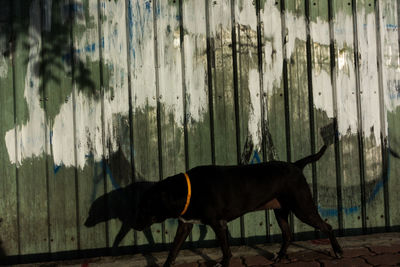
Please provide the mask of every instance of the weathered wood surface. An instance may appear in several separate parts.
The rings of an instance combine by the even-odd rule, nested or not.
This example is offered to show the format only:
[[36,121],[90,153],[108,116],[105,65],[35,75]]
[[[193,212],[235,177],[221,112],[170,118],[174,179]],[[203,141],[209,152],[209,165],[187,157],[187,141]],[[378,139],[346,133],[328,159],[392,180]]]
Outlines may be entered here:
[[332,19],[335,44],[335,68],[336,90],[335,99],[337,110],[335,115],[338,121],[338,132],[340,141],[339,148],[340,152],[337,156],[340,163],[341,201],[343,209],[343,225],[345,229],[360,229],[363,225],[363,209],[361,201],[361,190],[360,163],[359,152],[358,119],[356,79],[354,48],[353,15],[351,1],[335,1],[332,1],[333,18]]
[[[400,149],[400,113],[399,102],[400,98],[399,91],[399,63],[399,31],[398,27],[399,19],[399,15],[398,11],[400,7],[398,2],[385,0],[378,3],[379,10],[378,17],[379,21],[380,43],[380,53],[379,57],[381,65],[382,78],[381,83],[384,102],[380,104],[384,106],[384,116],[380,119],[385,123],[387,128],[383,130],[383,134],[386,140],[385,145],[398,154]],[[400,213],[396,203],[399,203],[400,197],[397,190],[400,185],[399,177],[400,165],[400,161],[391,154],[387,148],[384,155],[387,159],[386,165],[384,171],[383,182],[387,183],[388,197],[386,204],[388,209],[389,223],[390,226],[398,225],[400,218]]]
[[375,190],[383,183],[382,168],[382,150],[381,133],[382,129],[380,119],[382,110],[380,110],[379,83],[377,57],[377,43],[375,5],[375,1],[369,0],[357,1],[356,11],[357,17],[357,37],[359,58],[358,67],[360,88],[359,93],[361,113],[361,128],[363,143],[363,153],[365,184],[364,186],[366,207],[366,225],[368,228],[379,227],[381,228],[385,226],[384,209],[384,190]]
[[106,192],[105,174],[103,170],[102,162],[104,153],[104,104],[102,103],[105,88],[104,86],[103,67],[100,65],[104,63],[102,56],[104,47],[99,30],[100,7],[96,3],[89,1],[75,1],[72,7],[74,14],[72,27],[73,39],[73,47],[67,59],[73,62],[74,70],[73,69],[74,80],[72,98],[74,107],[76,158],[77,165],[80,166],[77,170],[77,180],[78,184],[77,188],[78,214],[79,244],[79,249],[101,248],[106,247],[109,240],[107,233],[108,223],[99,224],[92,228],[87,228],[83,225],[87,217],[91,203]]
[[[50,239],[50,251],[68,251],[78,249],[78,240],[76,190],[75,168],[66,167],[58,160],[67,154],[75,161],[75,145],[73,115],[73,104],[70,98],[73,86],[72,66],[71,61],[65,61],[58,55],[70,53],[72,44],[71,35],[66,33],[71,33],[71,24],[68,19],[71,15],[69,8],[63,11],[68,5],[62,2],[52,3],[48,1],[43,3],[43,20],[42,43],[43,49],[42,56],[43,64],[42,69],[43,83],[42,87],[44,101],[42,101],[47,121],[47,149],[50,153],[47,157],[48,195]],[[60,131],[65,136],[59,136]],[[64,117],[60,121],[59,116]],[[59,142],[57,146],[52,145]]]
[[[263,133],[263,137],[265,141],[267,160],[287,160],[286,147],[286,133],[285,110],[284,85],[284,61],[283,63],[284,54],[282,49],[283,45],[283,39],[281,9],[281,2],[272,0],[267,0],[264,4],[260,6],[260,21],[262,25],[262,30],[261,34],[262,38],[262,79],[264,103],[264,121],[265,129]],[[280,235],[280,229],[275,219],[273,211],[268,211],[269,225],[267,225],[270,235]]]
[[[14,1],[2,0],[0,15],[0,185],[2,221],[0,227],[2,246],[8,256],[110,248],[121,225],[117,220],[111,220],[91,228],[84,227],[90,206],[97,197],[135,181],[157,181],[202,164],[253,164],[270,160],[296,160],[319,150],[323,143],[319,130],[336,121],[335,142],[317,164],[307,166],[304,172],[322,218],[347,235],[400,226],[400,214],[397,208],[400,162],[390,151],[400,153],[399,134],[399,61],[398,2],[391,0],[374,1],[304,0],[211,0],[197,1],[175,0],[55,1],[46,0]],[[281,234],[272,211],[258,211],[228,223],[233,243],[268,241]],[[120,246],[158,248],[173,241],[177,220],[169,220],[164,223],[153,225],[148,232],[129,232]],[[196,225],[189,239],[197,247],[212,243],[216,236],[210,228]],[[294,219],[294,233],[315,237],[313,229]]]
[[[132,155],[134,158],[135,181],[140,181],[144,180],[156,182],[160,180],[160,167],[158,145],[157,105],[156,72],[154,49],[155,45],[154,41],[155,35],[154,27],[155,15],[157,11],[154,7],[154,2],[135,0],[131,0],[128,4],[129,38],[129,51],[130,65],[132,114],[133,150]],[[153,242],[158,243],[162,243],[162,225],[158,224],[151,227],[153,241],[149,240],[142,232],[137,232],[137,237],[136,244],[141,245]]]
[[[310,130],[314,132],[313,133],[314,152],[318,151],[324,144],[320,132],[321,128],[333,122],[334,114],[333,84],[332,81],[331,69],[332,59],[330,53],[331,41],[329,19],[329,0],[315,2],[309,1],[308,11],[309,17],[310,41],[309,45],[311,62],[308,62],[308,67],[311,71],[312,95],[314,127]],[[316,163],[314,177],[316,183],[313,187],[314,198],[321,216],[325,220],[335,229],[339,228],[338,219],[338,210],[336,172],[335,148],[332,144],[327,150],[322,158]],[[329,133],[332,142],[334,142],[334,137],[333,133]]]
[[[184,113],[186,126],[187,142],[186,167],[190,169],[196,166],[203,165],[208,165],[213,163],[212,131],[212,115],[210,99],[210,85],[211,75],[208,71],[209,65],[207,65],[209,54],[207,54],[207,10],[206,1],[183,1],[182,8],[182,19],[183,33],[182,37],[183,45],[183,60],[184,76],[185,108]],[[213,231],[210,227],[199,225],[195,225],[192,231],[192,241],[206,241],[215,239],[215,235]]]
[[[16,223],[18,220],[17,169],[15,165],[10,162],[10,156],[7,152],[7,147],[5,142],[0,141],[0,194],[1,198],[0,205],[0,209],[2,212],[0,226],[0,238],[3,250],[6,255],[15,255],[19,254],[19,247],[18,224]],[[15,73],[13,67],[13,53],[12,48],[15,43],[10,41],[14,29],[8,25],[14,16],[11,6],[7,8],[4,8],[4,13],[1,13],[0,30],[3,34],[0,37],[0,136],[4,137],[8,131],[14,127],[15,120],[14,81]],[[8,134],[15,135],[14,130]],[[16,146],[16,142],[8,144]]]
[[[43,108],[43,81],[40,70],[42,43],[41,35],[42,29],[42,9],[39,1],[15,1],[14,6],[16,23],[20,25],[20,31],[24,30],[16,41],[14,65],[15,77],[14,91],[16,114],[16,133],[8,132],[7,145],[14,143],[14,147],[9,147],[18,163],[17,181],[18,185],[18,207],[19,245],[21,254],[45,253],[49,251],[49,222],[48,181],[45,152],[47,136],[47,128],[45,124],[45,114]],[[26,4],[31,8],[24,8]]]
[[[212,88],[213,122],[215,152],[215,164],[223,165],[236,164],[238,163],[237,139],[236,116],[235,106],[234,77],[232,41],[232,23],[231,0],[223,0],[221,1],[208,1],[209,14],[210,40],[211,45],[210,49],[212,54],[211,58],[211,62]],[[232,238],[237,239],[241,237],[241,219],[239,218],[229,224],[229,230]]]

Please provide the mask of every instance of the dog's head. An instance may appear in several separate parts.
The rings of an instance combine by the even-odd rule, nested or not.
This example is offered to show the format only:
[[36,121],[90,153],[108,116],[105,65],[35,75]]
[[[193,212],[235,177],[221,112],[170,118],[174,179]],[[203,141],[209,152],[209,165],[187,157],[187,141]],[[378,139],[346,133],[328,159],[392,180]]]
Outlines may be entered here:
[[110,215],[108,211],[107,198],[108,198],[107,194],[104,195],[96,199],[92,204],[89,210],[89,214],[84,224],[87,227],[92,227],[101,222],[104,222],[110,219]]
[[84,224],[87,227],[91,227],[96,225],[96,224],[117,218],[122,221],[129,220],[129,222],[133,222],[135,219],[135,214],[137,211],[141,197],[146,191],[154,185],[154,182],[136,182],[126,187],[117,189],[103,195],[98,198],[92,203],[90,207],[88,216]]

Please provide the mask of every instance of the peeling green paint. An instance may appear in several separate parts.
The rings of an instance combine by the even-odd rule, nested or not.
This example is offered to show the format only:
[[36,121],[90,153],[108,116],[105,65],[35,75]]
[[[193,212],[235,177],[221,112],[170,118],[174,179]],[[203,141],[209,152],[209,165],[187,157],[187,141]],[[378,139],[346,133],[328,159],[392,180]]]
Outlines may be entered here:
[[335,13],[342,12],[347,15],[352,16],[352,0],[335,0],[331,1],[333,2],[332,6],[333,8],[332,12]]
[[320,22],[328,22],[329,20],[328,10],[329,8],[329,4],[328,0],[310,0],[309,2],[309,6],[307,7],[309,10],[310,17],[310,21],[315,23]]

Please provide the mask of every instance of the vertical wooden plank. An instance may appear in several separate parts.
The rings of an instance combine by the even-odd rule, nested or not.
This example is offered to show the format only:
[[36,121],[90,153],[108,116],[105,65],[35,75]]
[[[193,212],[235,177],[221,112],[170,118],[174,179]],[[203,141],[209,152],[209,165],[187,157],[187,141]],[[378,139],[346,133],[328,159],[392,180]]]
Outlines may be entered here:
[[107,246],[107,224],[102,223],[90,228],[84,227],[84,222],[87,217],[91,203],[97,198],[105,193],[105,189],[103,167],[101,163],[103,156],[102,113],[101,72],[101,51],[104,47],[104,43],[99,37],[99,10],[97,1],[80,0],[73,3],[71,8],[75,11],[73,26],[73,48],[72,52],[66,56],[66,60],[72,60],[74,65],[74,74],[73,102],[75,114],[76,162],[78,181],[78,209],[79,249],[86,249],[103,248]]
[[[102,51],[103,71],[104,97],[103,95],[104,107],[104,122],[106,147],[105,156],[107,160],[103,161],[103,170],[106,171],[107,188],[107,192],[126,186],[132,182],[131,177],[126,174],[131,174],[131,159],[130,130],[129,113],[128,62],[127,58],[126,13],[125,1],[114,1],[100,0],[101,11],[101,35],[104,40],[104,48]],[[122,224],[117,220],[110,220],[108,232],[110,239],[109,245],[111,246]],[[125,236],[119,246],[128,245],[133,245],[134,241],[134,234]],[[127,160],[122,160],[115,155],[118,153]],[[110,206],[110,209],[115,208]]]
[[[309,5],[310,23],[311,53],[312,75],[313,94],[312,98],[314,106],[314,126],[316,150],[317,152],[324,143],[320,134],[320,129],[331,123],[334,116],[333,97],[333,91],[331,75],[331,61],[335,59],[330,58],[330,48],[329,5],[328,0],[322,1],[309,1]],[[317,203],[320,215],[325,220],[336,230],[338,227],[338,214],[337,199],[336,180],[335,157],[334,145],[330,145],[324,155],[316,164],[317,188]],[[333,143],[333,131],[331,139]]]
[[[235,115],[234,92],[234,83],[232,45],[231,4],[231,0],[219,0],[217,1],[210,1],[208,6],[210,17],[210,38],[212,53],[212,88],[214,116],[213,120],[214,122],[215,163],[218,165],[238,164],[236,145],[236,132]],[[232,238],[238,240],[241,236],[240,218],[229,223],[228,227]]]
[[[261,7],[260,18],[263,28],[262,34],[263,56],[262,76],[263,82],[263,92],[266,99],[266,106],[264,108],[266,131],[266,136],[267,156],[267,160],[287,160],[286,153],[285,111],[283,76],[283,61],[284,57],[283,53],[281,7],[280,1],[270,0],[266,0]],[[274,216],[273,211],[268,212],[270,220],[268,228],[271,236],[278,235],[280,236],[281,232]]]
[[[207,58],[206,5],[205,1],[182,1],[182,20],[184,32],[183,40],[184,72],[185,79],[184,83],[186,95],[185,101],[186,105],[185,114],[187,117],[187,160],[189,169],[201,165],[212,165],[211,123],[210,118],[209,87],[208,78]],[[215,240],[215,235],[212,229],[203,225],[195,225],[192,231],[192,240],[196,241]]]
[[[237,43],[238,77],[239,128],[242,160],[241,158],[241,164],[256,164],[263,161],[262,148],[262,136],[261,132],[262,122],[261,114],[260,77],[258,66],[257,15],[255,1],[236,1],[235,6],[236,36]],[[266,222],[265,211],[259,211],[244,215],[244,237],[247,239],[255,239],[265,241],[266,235]]]
[[[129,0],[128,5],[129,37],[129,56],[131,59],[131,80],[132,87],[131,91],[133,112],[132,110],[133,140],[134,151],[133,154],[136,174],[135,177],[136,181],[144,180],[149,181],[159,181],[159,164],[157,122],[157,101],[155,68],[154,29],[154,20],[153,15],[156,11],[154,8],[154,1]],[[150,240],[141,232],[137,232],[137,237],[136,244],[139,245],[157,243],[162,243],[162,237],[161,224],[156,224],[151,227],[152,239]]]
[[378,76],[376,28],[375,13],[375,2],[372,0],[357,1],[357,24],[359,63],[361,112],[363,144],[365,184],[367,228],[381,228],[385,226],[384,211],[384,202],[382,172],[382,159],[380,109]]
[[71,61],[66,62],[62,60],[63,55],[70,53],[72,44],[70,38],[71,25],[68,1],[53,2],[44,0],[43,5],[44,18],[43,33],[43,84],[46,108],[46,116],[49,129],[49,136],[48,143],[50,155],[48,157],[49,195],[50,248],[51,252],[68,251],[77,249],[76,209],[75,172],[73,164],[75,163],[74,148],[74,139],[73,108],[71,99],[72,93],[72,84]]
[[[400,85],[399,76],[399,53],[398,18],[400,5],[395,1],[384,0],[377,2],[379,23],[381,52],[379,56],[381,64],[382,81],[382,85],[384,101],[384,116],[387,124],[387,128],[384,133],[387,137],[388,148],[399,154],[400,148],[400,98],[399,89]],[[389,192],[388,200],[389,216],[389,222],[390,226],[397,226],[400,222],[400,212],[396,205],[400,200],[400,196],[397,189],[400,185],[398,178],[400,174],[400,161],[392,155],[390,151],[386,151],[387,155],[387,169],[383,172],[387,174],[384,181],[388,183],[387,187]]]
[[[14,139],[8,144],[4,138],[9,130],[14,128],[15,111],[14,98],[14,88],[13,75],[15,75],[12,63],[14,54],[12,50],[14,44],[12,40],[13,29],[12,20],[12,2],[1,1],[4,11],[0,13],[0,45],[0,137],[0,194],[2,197],[2,201],[0,201],[0,210],[5,211],[1,216],[0,229],[0,245],[4,252],[7,256],[18,255],[18,244],[19,240],[18,233],[18,221],[17,184],[16,165],[11,163],[16,161],[9,156],[7,147],[11,146],[15,150],[15,141]],[[15,135],[14,130],[11,130],[10,134]]]
[[[289,109],[290,139],[290,160],[295,161],[311,154],[310,135],[310,130],[308,84],[307,64],[306,41],[305,0],[285,0],[285,13],[286,27],[288,34],[285,46],[286,52],[288,76],[288,91]],[[311,227],[301,222],[296,218],[293,222],[294,233],[304,232],[314,230]],[[304,170],[304,173],[311,188],[312,186],[312,178],[311,167],[307,166]]]
[[45,114],[42,103],[43,98],[42,81],[40,75],[42,41],[41,36],[42,27],[41,22],[41,11],[40,0],[32,1],[15,1],[15,8],[16,15],[15,22],[21,31],[16,43],[15,56],[15,71],[16,131],[10,130],[6,135],[7,144],[11,144],[16,141],[16,148],[9,147],[9,155],[16,160],[18,167],[18,191],[20,238],[20,255],[49,252],[47,183],[46,174],[46,159],[43,154],[45,152],[46,136]]
[[[158,61],[156,67],[158,78],[158,88],[159,114],[161,146],[162,174],[163,178],[185,171],[185,155],[183,121],[183,103],[181,55],[180,38],[180,24],[179,1],[171,0],[165,1],[161,0],[156,2],[156,6],[157,10],[156,14],[157,26],[156,33],[157,39],[156,46],[156,50]],[[177,225],[177,220],[173,219],[165,221],[165,241],[170,244],[175,236]]]
[[354,47],[352,5],[351,1],[343,1],[333,0],[332,3],[334,17],[333,18],[333,28],[335,36],[335,55],[337,96],[336,100],[339,137],[340,141],[339,156],[342,181],[343,224],[345,229],[345,233],[349,233],[352,229],[362,229],[361,200],[359,154],[357,133],[358,129],[357,108],[356,83],[354,55]]

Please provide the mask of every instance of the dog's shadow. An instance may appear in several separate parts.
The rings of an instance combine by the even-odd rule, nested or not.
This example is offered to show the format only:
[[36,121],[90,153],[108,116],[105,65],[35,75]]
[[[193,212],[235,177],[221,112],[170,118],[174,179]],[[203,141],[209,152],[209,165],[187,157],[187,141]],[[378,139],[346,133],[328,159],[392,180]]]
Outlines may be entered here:
[[[114,190],[99,197],[92,203],[89,210],[89,214],[85,222],[85,227],[92,227],[98,224],[112,219],[116,219],[120,220],[122,224],[121,228],[114,241],[113,248],[114,252],[124,237],[133,227],[135,221],[137,208],[141,197],[155,182],[136,182],[125,187]],[[153,236],[150,229],[143,230],[143,232],[150,246],[155,244]]]

